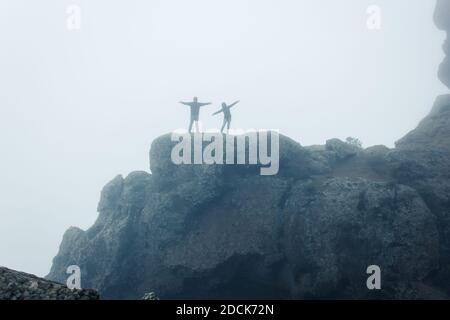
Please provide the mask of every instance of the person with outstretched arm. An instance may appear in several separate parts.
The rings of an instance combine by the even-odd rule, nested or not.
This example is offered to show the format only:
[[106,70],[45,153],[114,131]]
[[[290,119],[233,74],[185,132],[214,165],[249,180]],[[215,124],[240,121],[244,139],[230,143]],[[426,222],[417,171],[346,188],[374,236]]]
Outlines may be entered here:
[[192,102],[184,102],[180,101],[180,103],[186,105],[190,107],[190,116],[189,133],[191,133],[192,128],[194,121],[196,125],[196,130],[197,134],[199,132],[199,128],[198,124],[199,118],[200,107],[211,105],[211,103],[202,103],[198,102],[198,98],[194,97]]
[[240,101],[237,101],[230,105],[225,104],[227,103],[222,103],[222,109],[212,114],[215,115],[216,115],[223,112],[224,113],[224,117],[223,124],[221,130],[222,134],[226,124],[227,126],[227,134],[229,131],[231,123],[231,118],[232,120],[230,109],[236,105]]

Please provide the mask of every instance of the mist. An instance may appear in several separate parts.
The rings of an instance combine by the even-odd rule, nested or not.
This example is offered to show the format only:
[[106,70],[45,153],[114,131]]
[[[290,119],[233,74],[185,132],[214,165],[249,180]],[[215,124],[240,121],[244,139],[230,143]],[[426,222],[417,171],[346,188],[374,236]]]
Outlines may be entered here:
[[[209,1],[203,0],[111,1],[1,0],[0,5],[0,37],[2,44],[0,55],[0,163],[3,170],[0,181],[0,265],[40,275],[47,274],[64,232],[70,225],[87,229],[97,218],[96,209],[102,187],[118,174],[126,175],[135,170],[149,171],[148,154],[151,141],[160,135],[188,126],[189,109],[177,102],[198,96],[201,101],[213,102],[213,106],[203,108],[200,115],[203,128],[221,128],[221,118],[210,116],[224,102],[242,101],[234,108],[232,126],[236,128],[275,129],[304,145],[323,144],[330,138],[358,137],[366,147],[381,144],[391,147],[428,113],[436,96],[447,91],[435,75],[444,55],[441,47],[446,35],[434,26],[432,19],[435,2],[419,0],[309,0]],[[374,3],[382,9],[381,30],[369,30],[367,8]],[[68,5],[77,5],[81,10],[80,30],[67,29]]]

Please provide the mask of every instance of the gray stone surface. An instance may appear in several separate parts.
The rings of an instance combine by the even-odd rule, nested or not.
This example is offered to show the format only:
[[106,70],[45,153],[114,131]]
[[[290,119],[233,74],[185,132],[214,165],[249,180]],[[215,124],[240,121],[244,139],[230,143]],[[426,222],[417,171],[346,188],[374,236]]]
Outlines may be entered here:
[[434,18],[436,24],[439,28],[447,33],[447,39],[443,45],[443,49],[446,57],[440,66],[439,71],[439,78],[446,86],[450,88],[450,42],[449,38],[450,30],[450,0],[437,0],[437,3]]
[[62,284],[47,280],[28,274],[0,267],[0,300],[98,300],[99,296],[97,292],[93,290],[71,290]]
[[[89,230],[68,229],[48,278],[61,281],[68,265],[75,264],[81,266],[84,284],[98,289],[105,298],[139,299],[151,290],[163,299],[172,298],[430,298],[443,297],[450,291],[436,280],[436,275],[446,278],[442,265],[447,246],[442,237],[450,228],[445,224],[448,208],[445,204],[448,177],[437,173],[448,164],[450,157],[438,157],[429,162],[428,152],[409,148],[388,149],[382,145],[361,150],[334,138],[323,147],[305,148],[286,137],[280,135],[280,173],[275,176],[259,176],[259,170],[248,166],[192,165],[174,166],[170,161],[170,152],[174,144],[168,134],[155,140],[150,151],[151,174],[136,171],[125,178],[118,176],[104,188],[99,205],[99,218]],[[366,268],[371,264],[380,265],[383,273],[383,290],[379,292],[366,290]],[[435,207],[431,197],[441,197],[441,206]],[[429,180],[417,178],[426,174]]]

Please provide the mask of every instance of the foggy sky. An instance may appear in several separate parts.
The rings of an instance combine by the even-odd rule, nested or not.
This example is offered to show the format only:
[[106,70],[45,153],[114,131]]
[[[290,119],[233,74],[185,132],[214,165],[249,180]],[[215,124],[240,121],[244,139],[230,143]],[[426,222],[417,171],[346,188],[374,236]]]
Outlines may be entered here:
[[[304,145],[323,144],[330,138],[359,137],[366,147],[377,144],[390,146],[415,126],[429,111],[436,96],[446,92],[436,76],[438,66],[444,56],[441,47],[446,36],[433,25],[432,16],[435,2],[420,0],[225,0],[162,0],[144,1],[70,0],[0,0],[0,163],[2,170],[0,182],[0,265],[40,275],[47,274],[65,230],[72,225],[86,229],[94,223],[101,188],[119,173],[125,175],[135,170],[149,171],[148,152],[151,141],[160,135],[188,125],[188,108],[176,102],[198,96],[202,101],[213,102],[213,106],[202,109],[201,116],[205,128],[220,128],[222,118],[210,116],[224,102],[242,101],[234,110],[232,126],[240,128],[277,129]],[[372,32],[366,28],[366,9],[373,3],[382,8],[382,30]],[[81,7],[81,31],[69,31],[66,27],[66,7],[72,3]]]

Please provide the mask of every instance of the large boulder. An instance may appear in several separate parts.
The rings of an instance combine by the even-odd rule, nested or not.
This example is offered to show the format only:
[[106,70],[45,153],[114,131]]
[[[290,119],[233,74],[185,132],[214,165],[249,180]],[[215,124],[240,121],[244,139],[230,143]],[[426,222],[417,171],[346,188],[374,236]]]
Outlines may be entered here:
[[[162,298],[384,298],[439,297],[443,295],[430,277],[438,270],[440,260],[438,222],[422,197],[414,188],[396,180],[390,155],[394,150],[380,146],[362,150],[338,140],[331,140],[323,147],[305,148],[286,137],[280,135],[280,170],[278,175],[264,176],[252,165],[173,165],[170,156],[174,143],[168,134],[154,140],[150,153],[152,173],[136,172],[125,178],[118,176],[104,188],[99,206],[99,218],[88,231],[71,228],[65,235],[48,278],[61,281],[68,265],[76,264],[81,267],[84,284],[96,288],[107,298],[137,299],[152,291]],[[366,286],[366,270],[369,265],[379,265],[383,272],[384,291],[369,291]]]

